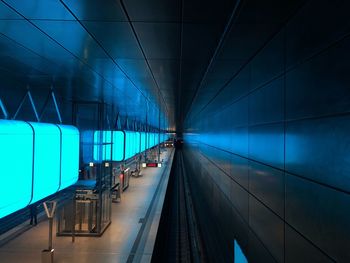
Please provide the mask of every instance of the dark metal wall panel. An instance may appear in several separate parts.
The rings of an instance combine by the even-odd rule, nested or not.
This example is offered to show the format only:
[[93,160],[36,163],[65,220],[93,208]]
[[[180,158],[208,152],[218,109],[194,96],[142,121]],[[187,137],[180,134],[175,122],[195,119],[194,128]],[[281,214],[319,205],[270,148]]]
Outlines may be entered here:
[[350,128],[349,124],[350,116],[338,116],[340,117],[324,118],[318,119],[295,121],[287,124],[286,129],[286,140],[285,145],[286,157],[285,162],[287,171],[310,179],[317,182],[341,189],[350,193],[350,161],[348,156],[350,140],[349,135]]
[[284,37],[284,31],[283,31],[272,38],[269,42],[255,57],[252,61],[251,66],[251,89],[257,88],[269,82],[274,78],[279,75],[283,73],[284,69],[284,65],[285,59],[284,54],[285,50],[284,45],[285,42]]
[[278,262],[269,251],[266,246],[262,242],[253,231],[249,230],[248,234],[249,240],[247,252],[246,252],[249,258],[249,262],[264,263],[274,263]]
[[299,234],[292,228],[286,225],[285,232],[285,237],[286,241],[285,242],[286,246],[285,253],[286,263],[291,263],[298,262],[302,263],[317,262],[332,262],[330,258],[323,254],[320,250],[315,247],[303,237]]
[[268,166],[257,163],[251,160],[249,163],[250,168],[249,173],[249,192],[255,196],[281,218],[284,218],[284,189],[285,185],[284,178],[284,172],[279,170],[274,169]]
[[251,228],[262,241],[263,243],[269,251],[278,262],[283,262],[284,258],[284,249],[283,245],[284,235],[284,222],[279,217],[274,214],[262,204],[253,197],[249,195],[249,223]]
[[232,164],[231,175],[232,179],[240,185],[247,190],[249,189],[249,161],[247,158],[243,158],[237,155],[235,155],[231,154],[231,166]]
[[231,194],[230,196],[232,204],[240,215],[246,222],[249,221],[249,195],[247,191],[244,188],[233,181],[231,181]]
[[344,38],[344,40],[324,49],[322,53],[307,61],[289,72],[286,76],[286,113],[288,119],[294,119],[314,117],[337,114],[350,111],[350,90],[349,88],[350,82],[348,75],[350,68],[349,62],[350,54],[348,51],[350,47],[350,37]]
[[347,209],[350,203],[350,195],[343,193],[293,176],[288,175],[286,179],[286,221],[307,238],[312,241],[322,250],[338,262],[348,262],[350,258],[350,253],[348,247],[348,240],[350,233],[348,225],[350,219],[350,215]]
[[263,87],[259,89],[250,96],[249,97],[249,125],[257,125],[267,123],[283,122],[284,118],[284,78],[282,77],[275,80]]
[[[241,61],[241,67],[231,67],[229,62],[219,67],[214,63],[206,80],[197,95],[186,120],[186,127],[197,133],[185,135],[188,145],[185,150],[192,153],[191,160],[202,160],[201,155],[205,155],[220,171],[221,178],[215,191],[226,191],[224,175],[231,178],[232,227],[236,236],[240,236],[239,226],[246,225],[249,238],[248,244],[243,237],[243,250],[251,262],[348,262],[350,258],[347,246],[350,236],[347,225],[349,221],[348,204],[350,196],[349,175],[349,105],[350,98],[349,79],[349,22],[346,17],[349,3],[345,1],[317,1],[286,2],[278,16],[275,9],[256,12],[248,6],[260,4],[253,1],[246,1],[240,10],[241,14],[237,19],[237,26],[233,25],[229,35],[221,51],[219,59],[229,61]],[[270,21],[263,25],[266,30],[253,29],[256,21]],[[229,171],[223,170],[227,161],[227,153],[231,154]],[[249,25],[240,31],[240,22],[243,18]],[[194,141],[203,151],[190,147]],[[201,143],[211,145],[205,148]],[[210,167],[212,174],[216,170]],[[226,154],[221,155],[220,150]]]
[[322,0],[324,1],[308,1],[305,5],[296,15],[295,19],[289,22],[286,28],[286,64],[287,68],[295,67],[297,64],[309,58],[318,52],[320,52],[329,45],[340,39],[349,33],[350,22],[348,18],[348,11],[350,7],[350,3],[347,1],[337,1],[333,2]]

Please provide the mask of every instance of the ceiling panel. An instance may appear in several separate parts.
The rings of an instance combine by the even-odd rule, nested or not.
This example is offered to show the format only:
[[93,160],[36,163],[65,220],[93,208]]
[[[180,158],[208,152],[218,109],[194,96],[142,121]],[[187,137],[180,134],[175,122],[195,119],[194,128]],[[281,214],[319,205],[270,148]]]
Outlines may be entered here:
[[184,1],[184,22],[189,22],[204,23],[208,24],[213,23],[215,24],[220,23],[226,23],[227,17],[230,13],[237,1],[235,0],[222,0],[214,2],[213,1],[193,0],[188,1]]
[[33,1],[13,0],[3,0],[26,18],[29,19],[39,19],[62,20],[74,20],[74,18],[67,9],[63,6],[59,0],[37,0]]
[[[103,2],[100,0],[62,0],[66,5],[74,14],[79,20],[105,21],[127,21],[125,14],[120,5],[120,1],[112,0],[103,0]],[[41,0],[44,1],[46,0]]]
[[32,22],[62,46],[70,52],[82,60],[87,62],[91,59],[96,58],[107,58],[107,55],[104,51],[94,40],[79,23],[78,21],[50,21],[36,20]]
[[253,23],[246,24],[236,23],[232,28],[223,47],[220,51],[218,55],[218,59],[225,59],[246,60],[256,52],[261,46],[273,33],[277,29],[278,25],[272,24],[251,24]]
[[43,57],[51,59],[54,61],[63,61],[63,62],[71,57],[71,54],[67,53],[64,49],[52,40],[47,38],[42,32],[27,21],[23,20],[15,20],[11,21],[5,20],[0,20],[0,33],[11,39],[15,42],[29,49]]
[[87,29],[107,51],[109,55],[115,59],[144,59],[140,49],[136,39],[132,31],[130,24],[126,22],[98,22],[84,21],[83,24]]
[[219,24],[209,24],[211,25],[203,24],[184,24],[183,26],[182,59],[186,59],[199,60],[207,59],[208,62],[213,55],[216,47],[218,43],[223,30],[223,27]]
[[[165,105],[168,110],[170,125],[181,127],[183,118],[189,113],[192,117],[203,108],[213,97],[218,95],[229,80],[235,83],[235,75],[255,54],[281,26],[303,0],[290,1],[270,0],[265,1],[255,0],[242,1],[223,46],[214,58],[204,80],[204,75],[218,44],[230,15],[237,1],[227,0],[210,1],[194,0],[174,0],[170,1],[158,0],[39,0],[35,1],[5,0],[6,3],[23,15],[25,19],[1,1],[0,5],[0,76],[4,85],[30,85],[34,88],[50,86],[54,83],[60,86],[60,95],[68,99],[102,100],[114,105],[121,113],[145,120],[145,105],[149,105],[149,113],[156,121],[159,107],[165,113]],[[165,104],[159,98],[159,90],[163,96]]]
[[134,22],[133,24],[136,30],[136,32],[143,48],[148,59],[178,59],[180,52],[180,33],[181,28],[179,24],[173,23],[148,23]]
[[181,22],[181,4],[182,0],[173,0],[169,1],[159,0],[149,0],[145,1],[135,0],[126,0],[124,2],[128,13],[132,21],[136,21],[159,22]]
[[117,59],[117,62],[120,66],[132,79],[135,77],[151,77],[150,72],[145,60],[143,59]]
[[152,69],[153,74],[158,78],[178,78],[178,76],[176,75],[172,75],[172,73],[177,71],[178,69],[179,71],[179,65],[180,61],[177,59],[148,59],[148,61]]
[[20,15],[18,14],[6,4],[2,2],[0,2],[0,19],[25,19]]

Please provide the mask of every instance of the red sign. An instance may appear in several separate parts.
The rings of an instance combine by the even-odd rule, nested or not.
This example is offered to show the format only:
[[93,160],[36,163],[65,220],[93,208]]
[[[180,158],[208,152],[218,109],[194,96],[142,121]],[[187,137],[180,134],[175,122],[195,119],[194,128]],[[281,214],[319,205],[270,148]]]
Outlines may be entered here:
[[146,167],[158,167],[158,163],[148,163],[147,162]]

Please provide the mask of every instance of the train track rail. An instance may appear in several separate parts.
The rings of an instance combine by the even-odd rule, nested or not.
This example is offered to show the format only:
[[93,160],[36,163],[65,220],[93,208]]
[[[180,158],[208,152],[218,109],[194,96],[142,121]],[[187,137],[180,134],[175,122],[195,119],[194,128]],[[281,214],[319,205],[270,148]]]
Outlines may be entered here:
[[193,207],[190,188],[188,182],[181,150],[176,150],[175,158],[173,164],[162,214],[152,258],[152,262],[205,262],[205,256],[199,232]]

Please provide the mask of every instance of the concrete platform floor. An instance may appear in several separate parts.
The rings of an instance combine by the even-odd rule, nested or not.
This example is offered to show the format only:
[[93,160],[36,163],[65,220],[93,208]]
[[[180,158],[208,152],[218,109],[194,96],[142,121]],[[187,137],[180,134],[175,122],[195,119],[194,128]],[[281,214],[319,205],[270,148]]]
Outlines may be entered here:
[[[163,165],[162,168],[146,168],[143,172],[143,176],[138,178],[131,178],[130,186],[122,196],[122,201],[119,203],[112,203],[112,223],[101,237],[76,237],[75,243],[71,243],[71,237],[58,237],[54,236],[53,240],[54,254],[54,262],[61,263],[94,263],[127,262],[136,238],[141,227],[140,219],[145,217],[145,216],[164,170],[167,169],[169,173],[168,165]],[[0,262],[3,263],[41,263],[41,251],[47,248],[48,238],[48,221],[44,221],[1,247],[0,248]],[[146,262],[150,261],[153,248],[152,244],[144,244],[144,247],[149,248],[144,250],[142,257],[132,257],[136,263],[138,261]],[[147,242],[153,243],[156,236],[157,222],[150,227],[151,231],[146,238]],[[168,156],[173,156],[171,147],[167,151],[162,153],[162,157],[165,163],[169,163]],[[160,216],[159,207],[158,203],[158,211],[154,221],[159,220]],[[165,196],[165,189],[162,189],[162,192]]]

